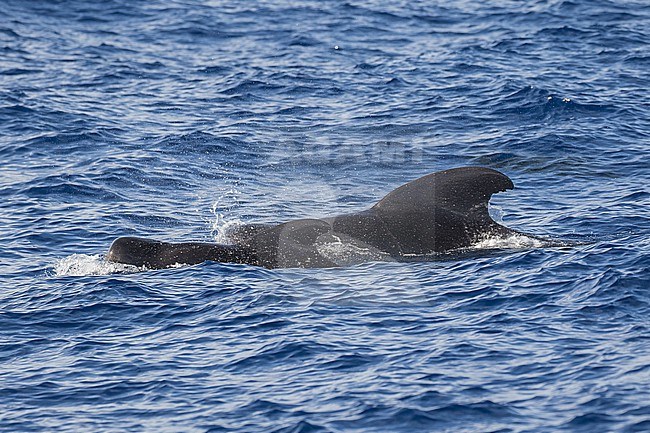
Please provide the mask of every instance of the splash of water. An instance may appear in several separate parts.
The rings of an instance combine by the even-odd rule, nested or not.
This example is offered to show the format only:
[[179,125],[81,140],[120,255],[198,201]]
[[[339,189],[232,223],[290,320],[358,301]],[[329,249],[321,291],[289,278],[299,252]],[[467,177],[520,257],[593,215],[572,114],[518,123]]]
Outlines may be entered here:
[[210,211],[214,218],[210,222],[210,235],[216,243],[227,244],[231,243],[229,235],[236,227],[241,226],[244,222],[240,219],[235,217],[225,216],[232,214],[233,205],[221,206],[220,203],[225,200],[228,204],[237,202],[231,198],[237,194],[236,190],[232,189],[227,191],[212,204]]
[[65,276],[80,276],[103,275],[107,275],[119,273],[132,273],[145,270],[144,268],[123,264],[106,261],[104,255],[98,254],[93,255],[79,254],[72,254],[72,255],[59,260],[53,267],[54,276],[60,277]]

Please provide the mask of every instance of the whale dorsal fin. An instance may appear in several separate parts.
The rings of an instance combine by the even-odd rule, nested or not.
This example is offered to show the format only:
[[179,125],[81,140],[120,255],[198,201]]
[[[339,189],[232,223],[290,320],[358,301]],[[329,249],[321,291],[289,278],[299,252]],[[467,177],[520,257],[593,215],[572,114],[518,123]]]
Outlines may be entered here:
[[437,208],[443,208],[451,211],[465,213],[485,210],[492,194],[514,188],[512,181],[505,175],[495,170],[481,167],[462,167],[429,174],[406,184],[394,190],[387,195],[372,208],[377,211],[391,213],[431,211]]

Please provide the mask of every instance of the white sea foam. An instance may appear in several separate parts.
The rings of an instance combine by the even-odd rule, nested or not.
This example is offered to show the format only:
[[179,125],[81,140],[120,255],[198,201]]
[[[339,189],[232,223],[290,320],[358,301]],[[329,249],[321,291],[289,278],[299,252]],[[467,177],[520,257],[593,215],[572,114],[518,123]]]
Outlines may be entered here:
[[145,269],[134,266],[116,263],[105,260],[104,256],[100,254],[93,255],[79,254],[74,254],[58,261],[53,267],[54,275],[58,277],[63,276],[79,276],[106,275],[120,273],[131,273],[141,271]]
[[547,244],[542,240],[524,235],[524,234],[515,233],[507,236],[488,236],[471,246],[470,249],[474,249],[478,250],[483,249],[513,249],[536,248],[544,247]]

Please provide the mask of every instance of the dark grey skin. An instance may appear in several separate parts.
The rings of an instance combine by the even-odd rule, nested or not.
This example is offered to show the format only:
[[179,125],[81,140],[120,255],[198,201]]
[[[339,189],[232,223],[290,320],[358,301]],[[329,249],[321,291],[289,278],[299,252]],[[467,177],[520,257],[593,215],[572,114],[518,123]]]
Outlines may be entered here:
[[131,237],[122,237],[114,241],[107,255],[109,261],[154,269],[168,268],[177,264],[190,265],[210,261],[256,265],[268,268],[293,267],[333,267],[342,264],[336,258],[324,253],[323,246],[341,243],[371,260],[400,260],[469,247],[487,236],[505,236],[518,233],[493,221],[488,213],[488,202],[493,194],[514,188],[512,181],[505,175],[492,169],[477,167],[462,167],[429,174],[395,189],[371,208],[357,213],[322,219],[302,219],[275,225],[250,225],[241,227],[231,237],[234,243],[230,245],[210,243],[170,243]]

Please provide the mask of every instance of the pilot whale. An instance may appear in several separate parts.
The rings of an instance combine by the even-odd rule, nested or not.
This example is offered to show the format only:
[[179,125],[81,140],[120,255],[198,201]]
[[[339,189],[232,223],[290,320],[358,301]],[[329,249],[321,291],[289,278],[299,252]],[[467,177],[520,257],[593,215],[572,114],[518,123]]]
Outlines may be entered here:
[[256,265],[268,268],[295,267],[309,268],[339,266],[341,262],[326,253],[325,245],[345,245],[348,251],[357,252],[370,259],[406,260],[410,257],[424,256],[468,247],[490,236],[507,236],[520,233],[495,222],[488,214],[488,202],[493,194],[514,188],[513,182],[505,175],[495,170],[481,167],[461,167],[433,173],[414,180],[395,189],[369,209],[355,213],[319,219],[301,219],[274,225],[254,224],[241,226],[230,236],[233,244],[222,244],[197,242],[171,243],[135,237],[120,237],[113,242],[106,256],[108,261],[154,269],[166,268],[180,264],[192,265],[207,261]]

